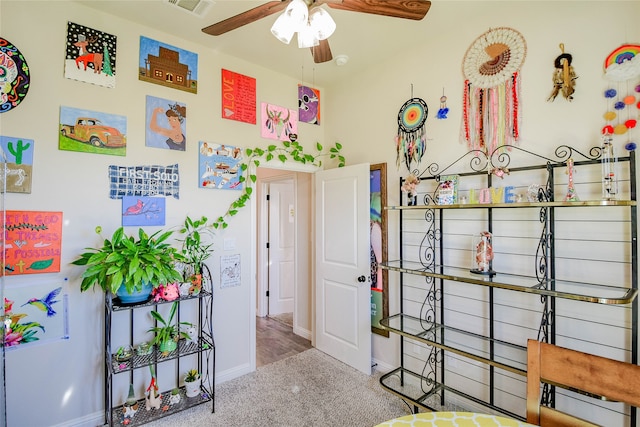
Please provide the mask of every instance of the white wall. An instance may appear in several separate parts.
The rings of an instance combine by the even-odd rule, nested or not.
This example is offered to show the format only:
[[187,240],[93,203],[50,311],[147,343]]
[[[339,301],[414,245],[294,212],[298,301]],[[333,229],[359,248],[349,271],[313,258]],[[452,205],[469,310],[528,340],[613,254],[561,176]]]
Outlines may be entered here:
[[[32,85],[26,100],[16,109],[0,115],[0,134],[29,138],[35,141],[33,189],[31,194],[7,194],[7,209],[64,211],[62,270],[59,274],[7,278],[7,285],[59,279],[70,298],[71,340],[8,352],[7,367],[9,425],[43,426],[61,424],[94,425],[102,410],[102,294],[96,293],[79,294],[78,270],[68,264],[83,248],[98,243],[93,228],[101,224],[107,233],[119,226],[120,202],[107,198],[107,165],[181,164],[181,199],[167,201],[167,226],[180,224],[186,215],[216,217],[222,213],[238,193],[197,189],[197,140],[206,140],[246,147],[267,145],[256,126],[220,119],[220,71],[222,67],[257,78],[257,100],[295,108],[298,81],[117,18],[66,1],[0,1],[0,33],[22,50],[32,71]],[[341,141],[348,164],[388,162],[389,204],[398,204],[398,178],[407,172],[395,170],[395,136],[398,108],[413,95],[425,99],[431,109],[427,125],[430,138],[424,162],[449,163],[467,150],[458,140],[463,76],[460,71],[464,53],[475,38],[491,27],[506,26],[519,30],[527,40],[528,52],[522,71],[522,148],[550,154],[553,147],[565,143],[582,149],[598,144],[606,104],[602,95],[606,85],[601,73],[604,58],[622,43],[640,43],[640,2],[591,1],[537,2],[432,1],[426,33],[416,35],[412,54],[394,58],[381,58],[379,66],[362,75],[324,90],[323,126],[299,125],[303,143]],[[251,217],[248,209],[232,219],[230,228],[217,234],[216,253],[209,264],[216,276],[223,237],[235,237],[243,265],[241,287],[215,290],[214,325],[218,350],[217,367],[221,379],[239,375],[249,370],[249,348],[252,337],[250,306],[255,304],[249,275]],[[125,158],[58,151],[57,146],[58,113],[61,105],[127,115],[129,147]],[[63,79],[63,54],[67,20],[118,35],[118,81],[115,90]],[[199,93],[195,95],[137,81],[138,36],[143,35],[199,53]],[[144,99],[147,94],[188,103],[188,149],[184,154],[144,147]],[[579,77],[574,101],[570,103],[559,97],[554,103],[546,103],[559,43],[564,43]],[[389,366],[398,363],[398,339],[392,333],[390,339],[374,335],[374,358]],[[389,216],[389,259],[397,257],[397,222]],[[451,111],[447,120],[434,120],[443,88]],[[397,276],[390,274],[390,314],[398,311]],[[37,412],[33,410],[34,393],[42,394]]]
[[[297,109],[297,81],[204,48],[96,11],[73,2],[61,1],[4,1],[0,2],[0,34],[18,46],[30,66],[32,81],[28,95],[19,107],[0,115],[0,134],[28,138],[35,141],[33,186],[31,194],[7,194],[6,208],[10,210],[62,211],[64,215],[61,273],[8,277],[7,287],[46,280],[58,281],[69,296],[70,340],[7,352],[8,419],[11,426],[46,426],[70,423],[77,425],[95,425],[101,422],[103,406],[103,372],[102,363],[103,323],[102,294],[98,292],[79,293],[79,277],[81,269],[69,264],[84,247],[96,245],[99,241],[93,230],[99,224],[107,235],[120,225],[121,202],[108,198],[107,165],[180,164],[180,199],[167,199],[167,228],[181,224],[186,215],[216,217],[223,214],[239,192],[197,188],[197,142],[203,140],[245,147],[266,146],[270,141],[261,138],[259,126],[221,119],[220,69],[225,68],[257,79],[257,105],[264,101]],[[221,289],[214,283],[214,329],[217,347],[216,366],[219,380],[232,378],[250,371],[250,344],[255,341],[255,319],[250,318],[250,301],[256,301],[251,292],[251,215],[248,207],[231,219],[229,229],[216,232],[215,254],[208,262],[216,283],[219,276],[218,256],[240,252],[242,259],[242,284],[238,287]],[[61,105],[117,114],[127,116],[128,144],[126,157],[96,155],[58,150],[59,109]],[[64,45],[68,20],[118,36],[116,89],[109,89],[63,78]],[[137,70],[140,34],[199,54],[199,87],[197,95],[138,81]],[[148,148],[144,144],[145,98],[146,94],[186,102],[188,110],[187,148],[185,152]],[[300,140],[311,149],[316,141],[323,142],[324,126],[300,124]],[[224,252],[223,238],[235,238],[236,251]],[[34,399],[38,401],[38,410],[33,411]]]
[[[413,43],[413,54],[381,59],[379,67],[330,89],[331,96],[326,104],[327,141],[338,140],[344,145],[344,153],[350,164],[388,162],[388,205],[399,205],[399,178],[408,174],[405,166],[397,170],[394,137],[397,132],[397,115],[401,105],[413,96],[423,98],[430,108],[426,124],[428,137],[427,149],[420,168],[424,169],[433,161],[446,166],[467,151],[467,147],[459,141],[463,82],[462,63],[465,52],[475,39],[490,28],[503,26],[517,29],[527,42],[527,54],[522,71],[521,109],[523,116],[520,147],[551,156],[555,147],[564,143],[582,150],[600,144],[600,131],[604,124],[603,115],[607,107],[603,93],[608,87],[603,77],[603,62],[611,51],[626,43],[640,43],[640,1],[433,1],[427,18],[429,24],[426,31],[406,43]],[[573,65],[578,76],[573,102],[569,103],[561,95],[553,102],[546,101],[551,91],[555,58],[560,54],[559,43],[564,43],[566,52],[573,55]],[[374,359],[384,365],[397,365],[399,361],[399,338],[392,333],[389,339],[374,334]],[[398,215],[389,215],[389,260],[398,259]],[[390,273],[390,314],[398,313],[398,275]],[[434,119],[444,89],[450,111],[447,120]],[[625,136],[615,141],[617,150],[623,151]],[[636,142],[640,142],[640,131],[637,127],[633,135]]]

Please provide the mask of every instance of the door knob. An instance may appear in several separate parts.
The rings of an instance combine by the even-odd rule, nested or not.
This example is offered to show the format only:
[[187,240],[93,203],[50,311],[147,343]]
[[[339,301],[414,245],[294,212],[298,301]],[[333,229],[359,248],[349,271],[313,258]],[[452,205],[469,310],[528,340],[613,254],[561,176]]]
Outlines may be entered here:
[[357,278],[358,282],[362,283],[366,281],[366,277],[363,275],[362,275]]

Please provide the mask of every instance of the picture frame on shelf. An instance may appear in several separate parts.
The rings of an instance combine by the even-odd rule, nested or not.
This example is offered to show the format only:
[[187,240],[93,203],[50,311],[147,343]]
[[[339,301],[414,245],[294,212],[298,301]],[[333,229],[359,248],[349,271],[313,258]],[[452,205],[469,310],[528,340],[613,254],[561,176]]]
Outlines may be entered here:
[[458,203],[458,189],[459,175],[444,175],[440,177],[437,192],[437,201],[438,205],[450,205]]

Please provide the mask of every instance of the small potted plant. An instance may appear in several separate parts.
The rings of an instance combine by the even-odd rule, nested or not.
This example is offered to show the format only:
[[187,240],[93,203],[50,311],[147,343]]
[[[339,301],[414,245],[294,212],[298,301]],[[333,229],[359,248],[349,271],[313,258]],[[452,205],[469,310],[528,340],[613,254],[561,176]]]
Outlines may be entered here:
[[200,219],[194,220],[187,216],[180,231],[184,236],[182,242],[181,254],[187,267],[184,273],[184,279],[193,282],[193,276],[197,276],[201,275],[203,262],[212,255],[213,249],[213,243],[208,242],[214,234],[211,227],[207,225],[208,218],[203,215]]
[[194,397],[198,396],[200,392],[201,378],[200,374],[197,369],[192,369],[187,372],[185,379],[185,389],[187,397]]
[[173,404],[177,404],[180,402],[181,398],[180,392],[179,388],[174,388],[173,390],[172,388],[171,394],[169,398],[169,403],[173,405]]
[[[97,285],[104,291],[117,295],[124,304],[136,303],[147,300],[153,288],[163,284],[176,282],[182,280],[181,274],[175,269],[175,263],[183,261],[182,254],[167,242],[173,231],[164,231],[160,230],[150,235],[140,228],[136,237],[126,235],[122,226],[115,231],[110,239],[105,239],[101,247],[93,248],[87,248],[72,264],[86,267],[82,276],[81,291],[83,292]],[[100,235],[102,228],[96,226],[96,233]]]
[[176,349],[180,338],[190,339],[190,337],[186,332],[180,331],[179,325],[194,326],[189,322],[174,322],[174,318],[178,307],[177,302],[173,302],[170,309],[168,318],[165,320],[160,313],[154,310],[150,312],[152,317],[157,321],[158,325],[151,328],[146,332],[153,332],[155,335],[151,343],[152,345],[156,345],[163,356],[165,356]]

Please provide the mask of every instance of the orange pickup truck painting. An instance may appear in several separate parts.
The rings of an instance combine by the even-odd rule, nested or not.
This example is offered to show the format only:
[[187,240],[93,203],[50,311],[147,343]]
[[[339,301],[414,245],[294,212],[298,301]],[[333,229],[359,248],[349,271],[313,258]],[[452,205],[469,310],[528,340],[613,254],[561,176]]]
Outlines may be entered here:
[[126,139],[118,129],[105,125],[97,118],[85,117],[79,117],[74,125],[62,124],[60,131],[62,135],[78,141],[88,143],[97,147],[122,147],[126,146]]

